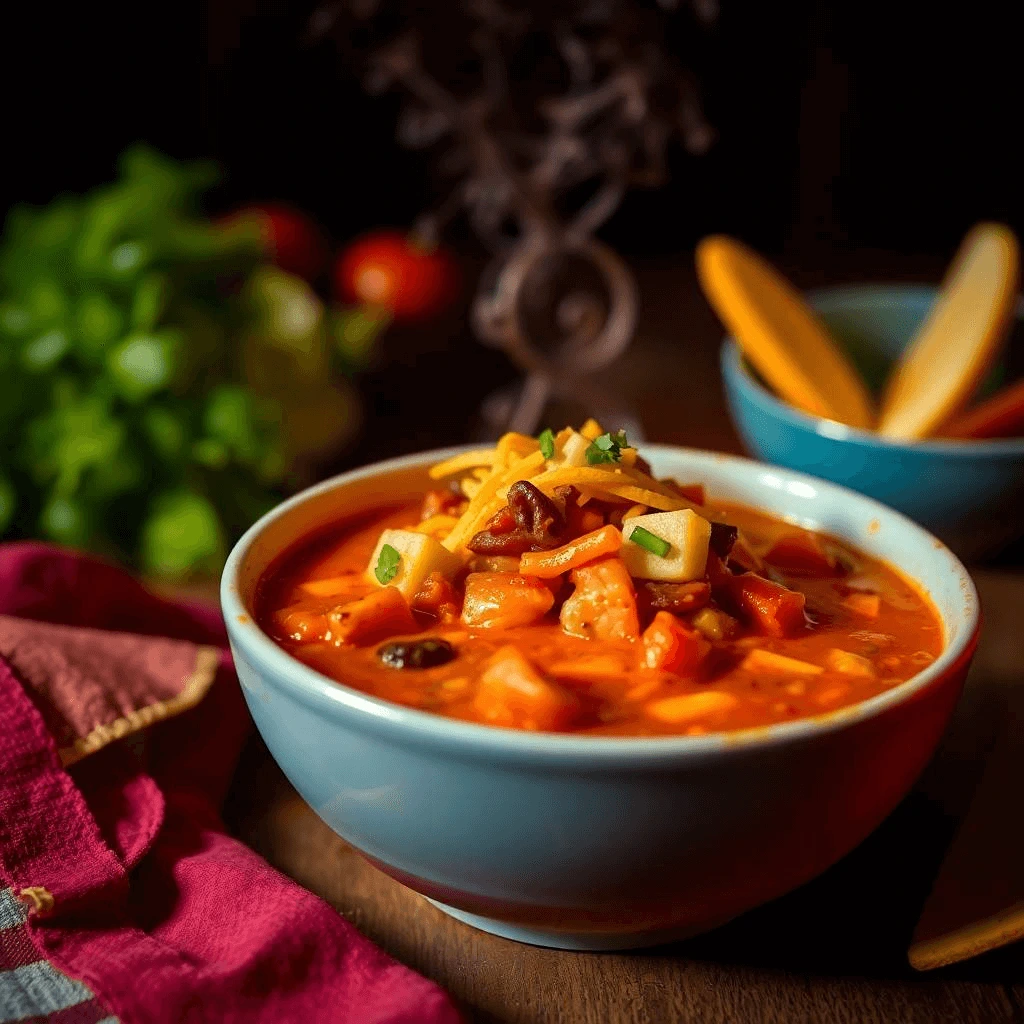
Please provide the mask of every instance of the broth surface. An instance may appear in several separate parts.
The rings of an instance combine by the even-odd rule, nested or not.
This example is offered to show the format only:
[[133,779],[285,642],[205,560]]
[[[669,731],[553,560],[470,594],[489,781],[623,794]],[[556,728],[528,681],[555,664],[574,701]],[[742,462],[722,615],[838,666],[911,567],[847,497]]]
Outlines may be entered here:
[[[512,644],[545,678],[571,694],[577,705],[572,722],[547,731],[626,736],[698,734],[761,726],[823,714],[873,697],[912,677],[935,659],[944,646],[940,619],[925,597],[891,568],[830,538],[825,539],[843,560],[843,575],[818,578],[773,567],[772,578],[806,596],[806,625],[793,636],[771,636],[738,618],[738,631],[730,637],[710,640],[711,652],[698,673],[680,674],[643,666],[638,640],[586,639],[566,634],[558,623],[558,604],[538,622],[511,628],[474,628],[415,612],[418,629],[397,638],[439,638],[453,645],[455,658],[434,668],[400,669],[384,665],[377,654],[384,641],[358,645],[333,643],[301,625],[380,588],[365,573],[383,528],[408,529],[421,521],[419,502],[377,510],[331,528],[286,553],[267,573],[258,588],[256,613],[260,626],[294,657],[334,680],[384,700],[457,719],[487,723],[476,700],[481,674],[497,651]],[[709,519],[738,526],[751,550],[763,554],[781,539],[806,533],[749,508],[710,501],[705,513]],[[652,714],[651,707],[672,708],[667,698],[711,692],[729,695],[723,711],[672,721]],[[758,671],[743,663],[753,649],[780,655],[816,669]],[[857,656],[863,672],[833,669],[835,650]],[[855,610],[849,599],[858,594],[878,597],[876,615]],[[306,588],[320,581],[338,581],[336,593],[316,595]]]

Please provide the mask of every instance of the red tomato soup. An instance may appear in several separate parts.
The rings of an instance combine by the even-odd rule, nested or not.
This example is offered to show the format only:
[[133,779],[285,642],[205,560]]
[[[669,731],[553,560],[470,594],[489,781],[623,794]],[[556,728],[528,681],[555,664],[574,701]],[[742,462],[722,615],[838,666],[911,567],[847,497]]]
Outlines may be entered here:
[[716,502],[698,485],[657,479],[622,435],[605,434],[593,423],[538,439],[506,434],[497,448],[457,457],[431,471],[438,484],[414,504],[393,505],[336,525],[289,551],[264,575],[257,592],[257,618],[263,629],[294,657],[331,678],[384,700],[453,718],[499,727],[601,735],[693,735],[760,726],[822,714],[875,696],[910,678],[934,660],[944,646],[940,619],[925,597],[893,569],[827,536],[808,532],[746,507]]

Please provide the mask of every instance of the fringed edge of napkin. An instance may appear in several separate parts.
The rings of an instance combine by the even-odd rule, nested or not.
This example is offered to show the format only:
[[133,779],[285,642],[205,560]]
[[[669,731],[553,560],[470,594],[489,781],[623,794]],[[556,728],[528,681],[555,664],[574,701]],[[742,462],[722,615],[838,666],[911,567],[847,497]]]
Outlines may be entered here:
[[189,710],[199,704],[206,695],[215,678],[221,655],[216,647],[203,646],[198,648],[194,669],[184,682],[182,690],[172,698],[146,705],[110,722],[99,725],[84,736],[77,739],[70,745],[60,748],[58,752],[64,767],[71,765],[117,740],[142,730],[157,722]]

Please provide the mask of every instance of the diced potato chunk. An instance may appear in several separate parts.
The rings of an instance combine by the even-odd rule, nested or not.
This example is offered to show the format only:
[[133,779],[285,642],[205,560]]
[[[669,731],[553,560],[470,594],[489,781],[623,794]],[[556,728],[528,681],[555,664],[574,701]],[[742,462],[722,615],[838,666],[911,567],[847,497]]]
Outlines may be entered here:
[[823,667],[804,661],[785,656],[766,650],[758,648],[749,652],[739,666],[746,671],[764,673],[803,676],[813,676],[823,673]]
[[554,604],[554,596],[550,588],[536,578],[504,573],[471,573],[466,579],[461,621],[468,626],[482,628],[509,628],[531,624],[544,616]]
[[[711,523],[690,509],[653,513],[633,517],[623,522],[622,530],[624,539],[621,555],[631,575],[636,578],[677,582],[687,582],[702,578],[705,573],[711,529]],[[670,544],[669,552],[662,557],[631,541],[632,533],[639,527]]]
[[878,618],[880,611],[881,600],[879,595],[860,592],[853,592],[842,601],[843,605],[862,617],[872,619]]
[[[436,538],[409,530],[385,529],[382,533],[368,565],[366,578],[376,584],[395,587],[410,602],[431,573],[438,572],[450,579],[462,566],[461,558],[446,549]],[[386,584],[381,584],[375,573],[384,545],[389,545],[398,551],[400,558],[397,574]]]
[[735,695],[722,691],[709,690],[701,692],[662,698],[649,703],[645,710],[648,715],[662,721],[675,725],[720,715],[736,707],[740,701]]
[[873,665],[868,659],[854,653],[836,648],[831,648],[828,653],[827,660],[828,667],[835,671],[848,675],[871,679],[877,676]]
[[531,730],[550,730],[563,728],[570,724],[579,712],[579,705],[574,695],[568,690],[543,678],[517,649],[510,645],[497,650],[482,672],[473,702],[473,708],[482,721],[492,725]]

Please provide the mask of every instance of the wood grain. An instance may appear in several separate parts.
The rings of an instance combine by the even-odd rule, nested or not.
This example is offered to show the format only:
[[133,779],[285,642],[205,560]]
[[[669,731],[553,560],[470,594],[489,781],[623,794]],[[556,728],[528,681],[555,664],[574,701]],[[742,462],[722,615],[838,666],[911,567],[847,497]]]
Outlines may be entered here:
[[1024,575],[991,573],[977,574],[989,622],[960,712],[943,748],[915,793],[858,849],[811,884],[712,933],[679,944],[626,954],[585,954],[533,948],[488,935],[452,920],[417,895],[373,868],[322,823],[287,784],[258,741],[252,743],[241,763],[227,813],[235,830],[275,866],[330,902],[365,934],[398,958],[445,986],[464,1007],[469,1020],[483,1024],[656,1024],[675,1020],[684,1024],[890,1024],[997,1024],[1024,1021],[1024,947],[1019,945],[922,978],[908,967],[906,952],[913,928],[957,822],[949,808],[963,808],[965,797],[953,791],[943,800],[943,781],[957,776],[956,766],[975,762],[993,738],[999,700],[992,698],[1008,677],[1024,675],[1024,643],[1012,612],[1024,599]]

